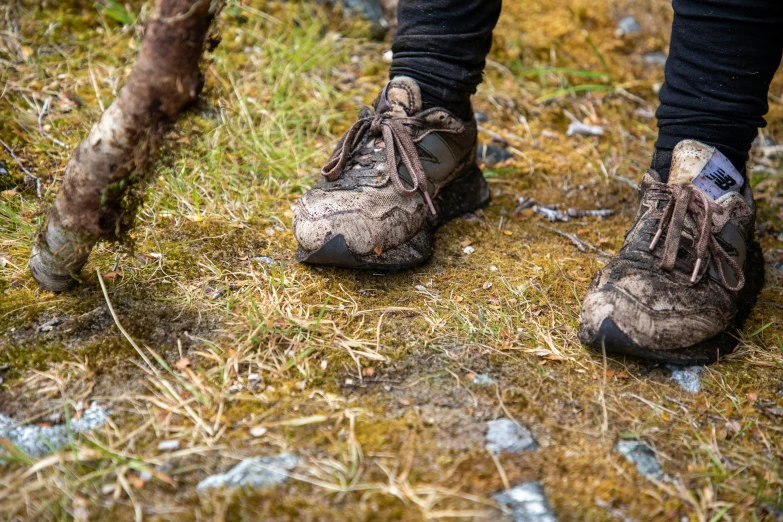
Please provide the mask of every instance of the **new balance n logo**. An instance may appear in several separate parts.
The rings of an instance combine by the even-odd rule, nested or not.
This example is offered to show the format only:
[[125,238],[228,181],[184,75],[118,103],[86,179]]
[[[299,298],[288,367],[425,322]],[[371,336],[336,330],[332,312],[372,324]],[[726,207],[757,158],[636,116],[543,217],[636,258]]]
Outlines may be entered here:
[[729,189],[737,184],[737,182],[721,168],[718,168],[716,172],[704,175],[706,178],[714,182],[721,190],[726,191],[731,190]]

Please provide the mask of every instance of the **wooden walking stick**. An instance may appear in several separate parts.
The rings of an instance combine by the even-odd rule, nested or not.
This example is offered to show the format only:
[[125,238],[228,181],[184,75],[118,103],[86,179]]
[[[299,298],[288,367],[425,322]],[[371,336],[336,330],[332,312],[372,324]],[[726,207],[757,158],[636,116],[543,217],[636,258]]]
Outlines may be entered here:
[[156,7],[147,25],[140,53],[126,84],[122,87],[117,97],[76,150],[67,165],[62,186],[46,220],[36,238],[30,261],[30,271],[42,289],[61,292],[74,284],[92,249],[98,240],[117,240],[129,227],[133,220],[138,202],[129,196],[129,188],[144,180],[151,167],[152,155],[165,128],[196,101],[205,81],[199,67],[207,33],[220,5],[219,0],[157,0]]

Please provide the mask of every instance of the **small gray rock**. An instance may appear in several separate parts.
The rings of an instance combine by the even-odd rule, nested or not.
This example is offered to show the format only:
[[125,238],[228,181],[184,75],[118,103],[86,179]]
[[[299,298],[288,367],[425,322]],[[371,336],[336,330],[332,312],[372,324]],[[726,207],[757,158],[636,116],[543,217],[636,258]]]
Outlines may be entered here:
[[621,34],[633,34],[637,33],[641,31],[641,27],[633,16],[626,16],[619,21],[618,25],[618,29]]
[[246,487],[259,488],[268,487],[285,482],[288,478],[286,472],[292,470],[297,466],[298,458],[290,453],[284,453],[275,456],[267,457],[255,457],[244,460],[225,473],[213,475],[202,480],[197,486],[198,490],[214,488]]
[[274,259],[270,257],[266,256],[256,256],[251,258],[250,257],[251,261],[255,261],[269,265],[274,265],[275,263]]
[[15,421],[0,414],[0,437],[5,438],[27,455],[34,458],[45,456],[67,445],[72,441],[73,435],[90,431],[102,426],[108,417],[108,412],[99,406],[93,404],[85,410],[79,419],[71,419],[69,423],[65,424],[46,427],[42,427],[35,425],[17,425]]
[[604,134],[604,130],[602,127],[595,125],[589,125],[576,121],[570,123],[567,132],[568,136],[578,135],[589,136],[601,136]]
[[8,190],[14,187],[15,185],[6,165],[3,161],[0,161],[0,191]]
[[667,60],[666,54],[661,51],[654,51],[643,55],[644,62],[651,65],[655,65],[664,66]]
[[521,427],[516,423],[508,419],[497,419],[487,423],[488,427],[485,446],[487,450],[498,454],[503,452],[516,453],[520,453],[526,451],[532,451],[537,448],[537,444],[530,432],[526,429]]
[[633,440],[621,441],[616,445],[615,449],[636,466],[637,470],[644,476],[649,479],[662,480],[664,477],[664,472],[657,459],[655,452],[646,444],[642,442]]
[[511,509],[514,522],[556,522],[557,518],[548,502],[542,485],[538,482],[527,482],[495,495],[493,498],[500,504]]
[[479,374],[474,377],[472,382],[477,385],[490,385],[496,382],[487,374]]
[[488,122],[489,118],[485,113],[481,112],[475,112],[474,115],[477,122],[481,123]]
[[691,366],[687,367],[672,365],[667,365],[667,366],[671,372],[670,380],[674,381],[679,384],[681,388],[688,392],[693,393],[700,391],[701,387],[701,377],[703,370],[703,366]]
[[513,158],[512,154],[506,150],[500,147],[489,145],[479,145],[477,148],[477,162],[482,163],[488,167],[498,164]]

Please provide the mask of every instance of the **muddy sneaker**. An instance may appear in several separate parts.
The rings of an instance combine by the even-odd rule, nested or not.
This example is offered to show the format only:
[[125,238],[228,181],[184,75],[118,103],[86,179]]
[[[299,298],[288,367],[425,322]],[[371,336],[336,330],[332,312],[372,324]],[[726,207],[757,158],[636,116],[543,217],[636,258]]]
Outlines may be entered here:
[[763,284],[764,265],[760,247],[754,238],[755,206],[750,188],[733,166],[718,150],[695,141],[685,140],[674,149],[669,183],[663,184],[655,171],[647,172],[640,187],[640,208],[635,222],[626,234],[625,243],[618,256],[609,262],[594,279],[584,300],[579,338],[584,343],[599,350],[677,364],[707,364],[732,351],[738,342],[737,332],[749,315]]
[[321,172],[324,179],[300,199],[294,210],[294,234],[299,244],[296,260],[310,264],[388,270],[397,270],[421,264],[431,255],[434,229],[447,221],[485,205],[489,198],[488,187],[475,161],[477,128],[475,120],[463,121],[445,109],[433,108],[422,111],[420,89],[413,79],[398,77],[388,83],[371,108],[364,108]]

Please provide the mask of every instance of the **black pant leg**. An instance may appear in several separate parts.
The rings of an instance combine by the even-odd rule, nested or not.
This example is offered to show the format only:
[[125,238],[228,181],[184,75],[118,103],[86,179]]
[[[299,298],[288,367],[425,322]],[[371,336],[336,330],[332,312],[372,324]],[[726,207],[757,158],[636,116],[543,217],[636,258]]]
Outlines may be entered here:
[[486,58],[491,46],[492,34],[501,10],[501,0],[400,0],[398,7],[398,32],[393,42],[393,60],[389,76],[409,76],[416,80],[423,92],[424,97],[431,97],[447,103],[458,104],[467,103],[481,81]]
[[670,51],[665,70],[665,82],[660,92],[660,106],[657,112],[659,132],[653,166],[667,177],[672,149],[683,139],[694,139],[719,148],[743,173],[750,148],[759,128],[767,125],[763,117],[768,111],[767,95],[770,83],[780,63],[783,50],[783,0],[673,0],[674,16]]

